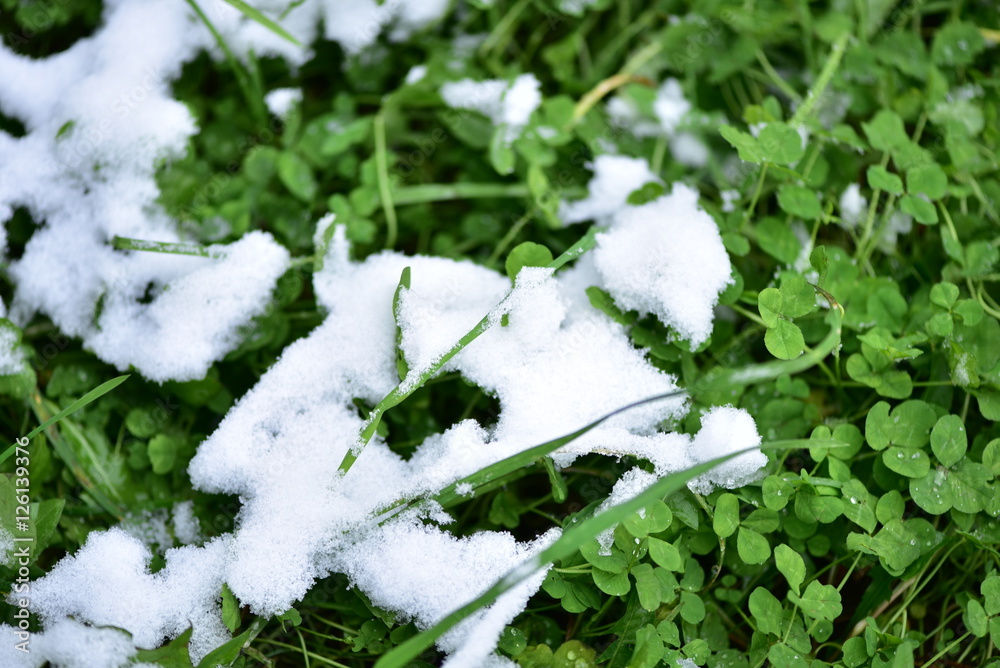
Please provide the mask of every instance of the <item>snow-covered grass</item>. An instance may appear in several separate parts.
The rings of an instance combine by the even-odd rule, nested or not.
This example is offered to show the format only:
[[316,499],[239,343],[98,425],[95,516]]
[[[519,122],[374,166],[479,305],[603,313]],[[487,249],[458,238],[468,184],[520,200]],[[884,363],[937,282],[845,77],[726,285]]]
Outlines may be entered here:
[[[0,387],[10,441],[47,423],[5,451],[0,489],[0,574],[10,577],[0,667],[244,666],[267,661],[396,668],[419,658],[455,668],[516,666],[799,665],[801,660],[889,661],[902,666],[925,643],[943,657],[955,637],[985,637],[1000,604],[993,589],[960,594],[955,612],[907,614],[945,540],[993,544],[997,395],[997,244],[977,216],[996,225],[994,168],[974,147],[996,144],[975,102],[992,89],[957,85],[987,44],[974,26],[954,20],[934,36],[929,56],[920,37],[876,37],[852,8],[825,11],[792,57],[751,29],[755,20],[782,23],[771,8],[749,17],[729,9],[674,16],[640,3],[563,2],[557,14],[528,3],[311,0],[300,2],[104,1],[94,30],[0,46],[0,238],[4,281],[0,304]],[[886,41],[869,57],[914,77],[895,50],[919,54],[959,110],[907,98],[882,111],[862,90],[868,37]],[[916,583],[898,608],[851,592],[863,574],[888,592],[892,577]],[[925,259],[908,274],[888,255],[917,247]],[[927,521],[951,510],[960,534]],[[922,148],[923,132],[941,135],[945,150]],[[862,618],[865,644],[846,641]],[[966,422],[983,429],[970,448]],[[862,617],[843,616],[850,595]],[[951,629],[960,607],[966,636]]]

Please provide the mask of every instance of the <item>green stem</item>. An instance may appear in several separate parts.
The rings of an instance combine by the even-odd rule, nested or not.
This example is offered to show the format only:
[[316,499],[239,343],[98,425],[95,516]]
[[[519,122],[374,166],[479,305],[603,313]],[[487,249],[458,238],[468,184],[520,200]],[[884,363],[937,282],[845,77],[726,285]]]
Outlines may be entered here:
[[456,183],[454,184],[425,184],[406,187],[398,189],[393,192],[393,201],[395,205],[405,205],[431,202],[486,198],[525,198],[531,195],[527,185],[523,183]]
[[[378,426],[385,412],[402,402],[434,376],[458,353],[495,324],[508,309],[513,288],[501,301],[468,332],[445,353],[423,370],[410,369],[406,377],[383,398],[370,413],[363,424],[357,443],[346,453],[339,467],[339,475],[346,475],[366,446],[374,436]],[[548,268],[555,270],[594,247],[596,235],[600,228],[592,227],[581,239],[549,264]]]
[[957,638],[933,657],[922,665],[922,668],[936,665],[937,660],[944,656],[961,643],[971,634],[971,631],[967,631],[963,635]]
[[767,76],[768,80],[772,83],[788,97],[796,103],[801,103],[802,99],[800,95],[786,82],[781,77],[771,64],[763,50],[759,49],[756,52],[757,59]]
[[801,125],[812,112],[816,104],[829,84],[841,61],[850,35],[845,33],[833,43],[830,54],[824,67],[816,81],[809,91],[803,103],[799,106],[790,122],[793,127]]
[[195,244],[163,242],[144,240],[115,236],[112,241],[113,247],[118,250],[125,250],[163,253],[213,258],[225,257],[223,253],[211,251],[206,247]]
[[376,155],[376,167],[381,201],[387,224],[386,247],[390,249],[396,244],[398,225],[389,181],[386,142],[384,110],[380,110],[374,119],[373,126]]

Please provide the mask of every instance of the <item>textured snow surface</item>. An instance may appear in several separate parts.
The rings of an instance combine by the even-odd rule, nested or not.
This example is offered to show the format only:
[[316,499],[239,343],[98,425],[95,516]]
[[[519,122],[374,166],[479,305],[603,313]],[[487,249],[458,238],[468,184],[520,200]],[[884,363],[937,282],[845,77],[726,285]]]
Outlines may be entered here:
[[569,224],[590,220],[601,222],[625,207],[629,194],[649,182],[662,182],[651,170],[646,159],[612,155],[602,155],[595,158],[590,167],[595,174],[588,184],[588,194],[586,198],[572,202],[562,202],[559,214],[564,223]]
[[541,103],[540,84],[534,74],[522,74],[509,83],[502,80],[474,80],[468,78],[446,83],[441,87],[440,94],[445,103],[450,107],[478,112],[490,118],[494,124],[505,128],[505,137],[508,143],[513,142],[527,124],[531,115]]
[[640,206],[628,206],[618,211],[608,232],[598,235],[598,245],[593,254],[595,265],[603,280],[603,285],[622,309],[654,314],[664,323],[672,327],[694,347],[705,341],[711,333],[714,308],[720,292],[732,281],[730,264],[717,227],[711,217],[698,206],[698,192],[683,184],[676,183],[669,194]]

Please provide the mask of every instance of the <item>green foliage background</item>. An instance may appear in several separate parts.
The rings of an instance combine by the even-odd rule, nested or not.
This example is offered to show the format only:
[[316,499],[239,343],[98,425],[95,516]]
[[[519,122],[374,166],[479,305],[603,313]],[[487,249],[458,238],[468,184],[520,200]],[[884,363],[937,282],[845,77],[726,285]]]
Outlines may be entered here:
[[[39,533],[31,577],[40,577],[92,532],[190,498],[207,536],[232,530],[238,500],[193,492],[184,469],[199,443],[290,343],[321,321],[310,287],[315,220],[331,210],[346,224],[358,258],[385,248],[473,260],[498,269],[519,241],[546,247],[520,247],[507,266],[547,262],[581,236],[558,221],[558,200],[584,194],[590,159],[610,140],[625,154],[646,157],[663,180],[693,183],[721,229],[738,281],[722,298],[735,318],[718,318],[710,341],[693,354],[654,319],[620,311],[597,289],[591,302],[628,326],[635,344],[692,390],[694,410],[679,430],[695,432],[701,409],[729,402],[751,411],[766,442],[803,440],[798,449],[775,451],[762,482],[704,497],[685,490],[656,501],[617,527],[611,556],[599,554],[595,540],[556,564],[527,610],[505,631],[499,650],[525,668],[652,667],[687,658],[700,667],[1000,665],[1000,495],[1000,308],[998,11],[991,1],[599,1],[576,16],[547,0],[497,1],[492,8],[471,2],[405,44],[380,40],[371,52],[349,57],[335,43],[315,43],[315,57],[295,73],[274,59],[189,63],[173,88],[200,124],[187,156],[160,169],[162,204],[197,242],[226,242],[252,229],[268,230],[302,260],[280,281],[271,310],[254,321],[243,344],[198,381],[157,386],[136,376],[33,440],[33,511]],[[223,590],[225,622],[253,643],[242,653],[225,649],[218,660],[235,664],[367,666],[416,631],[368,602],[339,575],[322,582],[281,619],[255,620]],[[455,510],[459,533],[503,527],[524,538],[591,513],[631,463],[593,456],[557,472],[542,458]],[[7,443],[116,374],[40,317],[22,330],[32,372],[0,379],[0,423]],[[655,87],[676,76],[696,110],[684,124],[711,149],[704,168],[675,164],[665,138],[637,138],[613,124],[592,92],[605,82],[650,117]],[[456,77],[510,78],[527,71],[540,78],[545,101],[520,139],[506,148],[487,119],[442,105],[437,89]],[[455,376],[442,376],[386,415],[379,432],[402,454],[465,416],[493,422],[495,401]],[[0,30],[8,47],[38,57],[59,51],[96,28],[101,4],[1,1]],[[262,93],[286,85],[303,88],[304,100],[285,121],[267,116]],[[840,225],[838,198],[853,183],[870,204],[856,227]],[[38,224],[21,210],[8,225],[10,257],[16,258]],[[146,658],[168,665],[185,657],[185,636]],[[0,476],[0,523],[10,520],[13,477]],[[913,216],[913,227],[888,243],[897,210]],[[483,40],[456,55],[450,35],[482,34]],[[663,191],[653,183],[630,196],[638,204]],[[404,83],[411,67],[424,63],[428,74],[415,84]],[[0,128],[18,134],[17,121],[0,116]],[[428,651],[413,666],[434,665],[440,657]],[[5,275],[0,291],[8,304],[13,287]],[[722,205],[727,190],[736,190],[733,210]]]

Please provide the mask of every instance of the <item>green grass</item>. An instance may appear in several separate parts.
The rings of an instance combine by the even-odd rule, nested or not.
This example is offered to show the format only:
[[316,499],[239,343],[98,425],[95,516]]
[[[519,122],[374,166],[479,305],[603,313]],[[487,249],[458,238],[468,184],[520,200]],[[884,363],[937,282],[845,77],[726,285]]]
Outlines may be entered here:
[[[555,525],[568,529],[544,556],[556,563],[539,592],[501,638],[500,652],[525,668],[650,668],[688,658],[700,666],[1000,666],[1000,345],[1000,169],[1000,77],[996,42],[1000,19],[987,3],[950,1],[854,3],[599,2],[580,17],[559,13],[549,1],[498,2],[488,8],[475,5],[405,43],[379,42],[386,54],[372,62],[323,43],[297,73],[270,57],[240,64],[220,39],[227,59],[191,61],[173,87],[201,127],[186,156],[160,168],[161,203],[198,243],[184,246],[117,238],[115,248],[201,255],[254,229],[268,230],[297,258],[276,292],[275,307],[256,319],[246,340],[199,381],[158,385],[134,375],[125,380],[39,316],[22,329],[34,373],[0,379],[4,473],[15,474],[14,438],[32,434],[32,511],[40,534],[30,573],[38,579],[94,532],[135,514],[190,500],[209,537],[231,531],[238,500],[193,491],[185,470],[198,445],[288,346],[322,321],[311,287],[314,220],[333,211],[360,258],[387,248],[500,266],[561,265],[593,244],[593,235],[558,225],[557,200],[582,196],[590,176],[585,163],[612,140],[623,154],[647,158],[664,181],[688,181],[719,226],[738,280],[721,298],[734,317],[717,319],[711,340],[693,352],[655,319],[621,311],[596,292],[591,302],[621,322],[656,366],[677,376],[692,400],[692,416],[672,427],[693,434],[704,408],[730,402],[752,413],[772,459],[761,482],[704,496],[686,490],[683,476],[665,478],[640,499],[593,517],[615,480],[637,462],[590,455],[559,471],[546,458],[561,438],[469,477],[479,490],[471,500],[446,487],[437,498],[456,516],[455,533],[502,529],[528,539]],[[513,582],[505,581],[425,634],[376,608],[339,574],[322,581],[281,619],[257,619],[221,594],[236,641],[220,649],[219,662],[237,666],[426,666],[442,659],[430,646],[437,634]],[[464,417],[494,423],[497,403],[456,375],[437,375],[446,358],[372,407],[361,445],[378,433],[401,454]],[[443,106],[435,91],[448,77],[448,31],[487,36],[461,63],[467,76],[511,78],[532,71],[541,79],[544,101],[529,127],[553,129],[547,140],[529,131],[503,152],[487,119]],[[635,137],[611,125],[603,102],[621,94],[651,118],[653,89],[667,76],[678,78],[697,112],[685,128],[705,141],[711,157],[703,168],[677,164],[665,139]],[[57,6],[53,25],[23,48],[36,57],[53,53],[94,29],[98,2]],[[304,88],[303,102],[281,124],[267,118],[262,93],[285,85]],[[842,225],[839,196],[853,183],[869,202],[856,226]],[[21,212],[8,224],[9,249],[23,248],[36,226]],[[21,9],[0,14],[0,34],[19,34],[29,19]],[[884,236],[900,209],[915,219],[890,250]],[[611,555],[599,554],[593,536],[617,522]],[[163,665],[186,651],[184,636],[154,656]],[[415,85],[403,85],[410,67],[427,62],[428,74]],[[451,349],[454,355],[484,330],[485,319]],[[14,286],[5,269],[0,292],[8,305]],[[268,23],[250,4],[231,2],[255,20]],[[724,210],[722,191],[738,191],[732,211]],[[639,203],[659,193],[655,186],[631,195]]]

